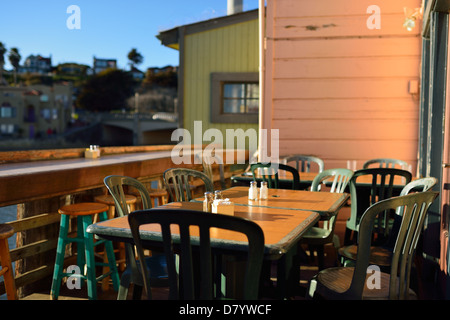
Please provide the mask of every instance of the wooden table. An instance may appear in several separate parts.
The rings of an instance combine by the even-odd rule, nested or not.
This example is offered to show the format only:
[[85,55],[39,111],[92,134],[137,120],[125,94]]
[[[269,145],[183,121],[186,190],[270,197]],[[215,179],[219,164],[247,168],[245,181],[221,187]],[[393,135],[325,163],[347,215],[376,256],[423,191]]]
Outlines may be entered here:
[[[279,267],[277,271],[277,290],[280,298],[286,297],[296,287],[288,287],[298,282],[298,266],[292,263],[293,256],[297,251],[297,244],[304,233],[320,219],[320,215],[315,212],[303,210],[299,211],[261,206],[235,206],[234,215],[254,221],[262,228],[265,238],[265,260],[277,260]],[[121,242],[132,242],[132,237],[127,217],[121,217],[94,224],[88,227],[87,231],[103,238]],[[247,250],[247,242],[245,238],[237,238],[234,232],[216,231],[212,235],[213,239],[221,239],[221,241],[211,241],[212,247],[220,250],[240,252]],[[151,242],[160,247],[162,239],[159,227],[151,226],[142,227],[142,238]],[[159,208],[176,208],[202,211],[203,205],[199,202],[173,202]]]
[[[348,193],[313,192],[302,190],[276,189],[269,189],[269,196],[267,200],[256,200],[252,201],[248,199],[248,187],[233,187],[222,191],[224,198],[229,198],[237,206],[268,207],[276,209],[291,210],[299,210],[314,211],[319,213],[322,219],[328,219],[339,211],[341,207],[345,205],[350,196]],[[193,201],[203,201],[203,198],[197,198]]]

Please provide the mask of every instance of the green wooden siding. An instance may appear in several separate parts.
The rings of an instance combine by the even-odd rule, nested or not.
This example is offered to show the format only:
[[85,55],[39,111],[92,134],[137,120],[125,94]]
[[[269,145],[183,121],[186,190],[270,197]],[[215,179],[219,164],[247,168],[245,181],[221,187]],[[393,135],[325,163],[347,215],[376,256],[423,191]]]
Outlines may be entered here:
[[[259,72],[259,58],[258,19],[228,26],[191,34],[185,36],[184,63],[184,111],[184,128],[189,130],[193,139],[194,129],[194,121],[201,121],[203,132],[211,128],[219,129],[222,133],[225,142],[225,129],[241,129],[246,130],[252,128],[258,130],[258,124],[218,123],[211,123],[210,116],[211,86],[211,72]],[[202,143],[210,144],[208,140]]]

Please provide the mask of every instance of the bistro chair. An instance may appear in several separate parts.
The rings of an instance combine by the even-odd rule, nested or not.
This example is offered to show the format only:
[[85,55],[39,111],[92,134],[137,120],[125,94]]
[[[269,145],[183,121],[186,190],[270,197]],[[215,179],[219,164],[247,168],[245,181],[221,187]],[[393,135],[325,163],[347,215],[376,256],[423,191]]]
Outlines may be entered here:
[[[396,237],[398,230],[398,226],[401,221],[401,216],[403,213],[403,208],[399,207],[396,211],[394,218],[395,223],[389,227],[394,228],[394,229],[390,231],[390,235],[385,244],[371,247],[370,264],[377,265],[381,267],[389,267],[391,262],[392,252],[394,244],[393,241]],[[431,189],[437,183],[437,179],[433,177],[426,177],[412,181],[405,186],[400,193],[400,196],[406,195],[413,192],[425,192]],[[356,261],[358,246],[355,244],[342,247],[338,251],[344,266],[354,265],[354,261]]]
[[193,199],[192,190],[193,186],[189,183],[195,178],[203,181],[205,187],[205,191],[214,192],[214,187],[213,183],[208,176],[204,173],[196,170],[184,168],[173,168],[165,171],[163,175],[165,186],[168,191],[171,201],[190,201]]
[[372,167],[387,168],[396,168],[396,167],[404,170],[408,170],[409,166],[409,164],[405,161],[397,159],[389,158],[375,158],[377,159],[373,159],[366,161],[363,165],[363,169],[374,168]]
[[[116,208],[117,215],[121,217],[129,214],[129,207],[124,189],[125,186],[130,192],[130,188],[137,190],[142,202],[142,209],[148,209],[152,208],[152,202],[148,191],[142,183],[133,178],[125,176],[111,175],[104,178],[104,183],[109,191],[114,200]],[[133,248],[130,244],[125,243],[125,248],[126,268],[122,274],[117,299],[120,300],[126,300],[130,284],[134,283],[133,299],[139,299],[141,295],[144,284],[141,271],[139,266],[140,262],[136,260]],[[145,265],[150,272],[153,279],[152,283],[156,286],[167,285],[167,277],[166,264],[164,255],[153,252],[151,257],[145,257]]]
[[[337,216],[336,215],[327,220],[323,221],[323,227],[313,227],[304,234],[301,243],[309,245],[311,257],[312,255],[312,248],[314,248],[317,253],[319,270],[324,269],[324,244],[332,243],[336,249],[336,257],[337,255],[337,249],[340,246],[338,237],[334,233]],[[354,173],[352,170],[341,168],[331,169],[323,171],[316,176],[313,181],[311,187],[311,191],[314,192],[320,191],[320,184],[324,182],[331,183],[329,192],[343,193]]]
[[[358,230],[359,221],[365,210],[373,204],[381,200],[387,199],[395,195],[395,188],[398,186],[403,187],[410,182],[412,178],[412,174],[408,171],[400,169],[388,168],[372,168],[368,169],[362,169],[355,172],[349,184],[351,202],[350,217],[347,221],[345,234],[344,245],[348,245],[352,243],[356,237]],[[380,222],[385,217],[379,217],[380,219],[378,226],[380,232],[388,230],[382,227],[386,225]]]
[[[284,164],[272,163],[256,163],[251,165],[251,171],[253,175],[253,179],[256,181],[257,178],[260,178],[268,183],[268,188],[276,188],[274,189],[281,188],[279,178],[279,171],[282,170],[291,174],[290,180],[292,179],[291,189],[296,190],[300,190],[300,176],[298,171],[294,168],[290,166]],[[289,174],[285,177],[289,178]]]
[[196,158],[201,160],[203,168],[203,172],[208,176],[213,183],[214,183],[214,178],[212,165],[214,163],[218,164],[219,169],[220,181],[220,185],[222,189],[226,189],[226,185],[224,175],[224,167],[222,158],[218,155],[211,156],[204,152],[195,155]]
[[[345,299],[349,300],[372,299],[405,299],[416,298],[415,292],[409,288],[411,266],[418,240],[428,209],[439,194],[435,192],[420,192],[403,196],[395,197],[379,201],[368,208],[362,217],[360,223],[358,237],[358,249],[355,267],[338,267],[325,269],[321,271],[311,280],[308,293],[309,297],[321,297],[327,299]],[[373,227],[376,223],[377,216],[386,211],[396,210],[399,206],[403,208],[402,222],[395,243],[390,266],[390,274],[377,270],[377,266],[369,266],[370,250],[372,239]],[[373,282],[374,276],[378,279]]]
[[[211,242],[220,247],[220,241],[210,239],[210,228],[216,228],[234,231],[244,234],[248,240],[248,250],[242,252],[246,259],[244,282],[242,288],[242,299],[257,299],[261,268],[264,252],[264,235],[262,229],[252,221],[233,216],[218,214],[206,214],[200,211],[173,209],[153,209],[132,212],[128,217],[133,238],[137,248],[138,256],[141,256],[146,243],[145,238],[140,232],[139,228],[143,225],[155,224],[160,225],[162,231],[161,235],[166,256],[169,275],[169,298],[188,300],[197,299],[208,300],[222,297],[214,287],[214,279],[217,275],[214,269],[219,266],[213,262],[217,252],[211,248]],[[152,281],[149,277],[147,269],[141,268],[145,280],[144,284],[148,299],[152,298],[150,289]],[[179,235],[172,234],[171,226],[178,226]],[[176,269],[175,252],[179,257],[179,263],[180,273]],[[199,237],[192,235],[193,229],[198,230]]]
[[[313,173],[315,169],[316,171],[320,173],[324,170],[324,161],[321,159],[317,157],[308,155],[291,155],[284,157],[279,161],[284,164],[288,164],[292,162],[295,162],[295,168],[300,172],[311,172],[311,167],[312,165],[313,167]],[[318,168],[314,168],[314,166],[316,167]]]

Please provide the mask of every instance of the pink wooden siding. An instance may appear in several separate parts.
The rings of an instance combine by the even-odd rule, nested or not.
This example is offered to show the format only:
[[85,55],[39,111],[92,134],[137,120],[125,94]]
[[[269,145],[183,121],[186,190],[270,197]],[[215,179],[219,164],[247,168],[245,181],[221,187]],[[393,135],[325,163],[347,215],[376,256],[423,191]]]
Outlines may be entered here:
[[[419,92],[410,94],[410,87],[414,89],[419,81],[421,45],[420,26],[409,32],[402,27],[404,19],[404,7],[415,8],[420,6],[421,0],[407,0],[403,1],[381,0],[376,1],[356,0],[350,1],[272,0],[267,2],[264,109],[262,128],[280,129],[280,155],[295,153],[313,154],[324,159],[326,168],[347,167],[347,160],[357,160],[357,169],[361,168],[363,162],[371,158],[385,157],[402,159],[410,163],[414,172],[416,165],[418,129]],[[380,9],[380,29],[369,29],[366,23],[372,13],[367,13],[367,8],[375,3]]]

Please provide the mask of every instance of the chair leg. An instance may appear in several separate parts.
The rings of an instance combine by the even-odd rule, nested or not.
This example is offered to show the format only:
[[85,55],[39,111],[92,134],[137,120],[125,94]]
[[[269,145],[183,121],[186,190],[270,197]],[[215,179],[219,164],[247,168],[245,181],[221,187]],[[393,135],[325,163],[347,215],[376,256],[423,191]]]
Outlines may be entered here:
[[[120,290],[119,289],[119,285],[120,281],[118,273],[113,245],[111,241],[106,241],[104,244],[106,255],[107,261],[111,275],[110,274],[113,284],[113,289],[116,291]],[[105,212],[99,214],[101,221],[103,221],[107,220],[107,217]]]
[[[85,252],[87,271],[86,276],[87,280],[88,292],[88,296],[90,300],[96,300],[97,298],[96,282],[95,261],[93,239],[93,235],[86,232],[84,232],[84,242]],[[91,223],[92,225],[92,220],[91,216],[84,216],[80,218],[82,218],[83,222],[83,232]]]
[[66,243],[65,239],[68,233],[69,222],[70,220],[69,216],[61,215],[60,229],[57,246],[56,259],[54,269],[52,282],[51,289],[51,300],[57,300],[59,296],[60,289],[61,283],[61,276],[63,272],[63,268],[65,251]]
[[[132,299],[135,300],[141,300],[143,290],[143,286],[138,285],[134,284],[133,287],[133,294]],[[151,288],[150,289],[151,291]]]
[[128,286],[120,285],[119,288],[117,298],[117,300],[126,300],[128,295]]
[[315,247],[316,253],[317,251],[318,267],[319,271],[323,270],[324,268],[324,247],[323,245],[319,245]]

